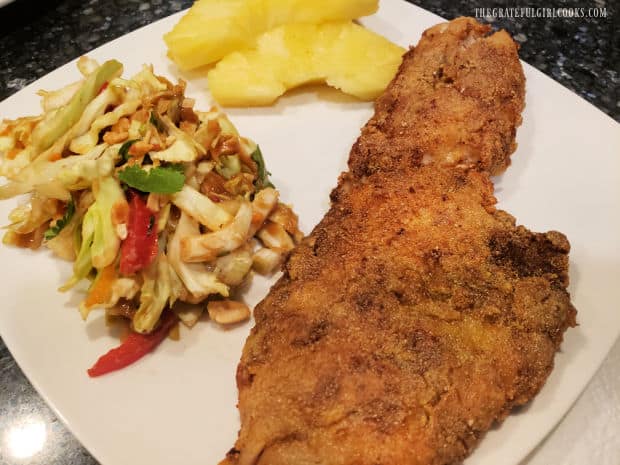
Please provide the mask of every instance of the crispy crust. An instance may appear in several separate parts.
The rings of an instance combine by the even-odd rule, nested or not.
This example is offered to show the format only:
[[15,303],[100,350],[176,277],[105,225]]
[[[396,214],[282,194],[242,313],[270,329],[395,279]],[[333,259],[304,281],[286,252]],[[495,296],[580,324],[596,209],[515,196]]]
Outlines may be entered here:
[[417,47],[406,54],[397,77],[376,104],[376,112],[350,153],[350,171],[341,175],[328,214],[289,258],[283,276],[255,310],[256,325],[246,343],[237,374],[241,428],[239,439],[222,464],[441,465],[461,463],[495,421],[501,421],[513,407],[529,401],[545,382],[566,328],[575,324],[575,311],[566,292],[569,243],[561,233],[535,234],[516,224],[510,215],[496,209],[490,174],[504,170],[515,147],[514,136],[523,104],[524,80],[514,43],[504,31],[487,37],[488,28],[466,17],[428,29]]
[[448,23],[442,23],[425,31],[419,45],[406,53],[397,75],[387,90],[376,102],[376,113],[362,130],[362,135],[353,148],[350,160],[350,170],[357,176],[391,168],[399,170],[405,165],[422,164],[473,165],[492,174],[502,172],[510,163],[510,156],[516,148],[515,138],[516,128],[521,122],[520,114],[524,105],[524,77],[517,53],[517,46],[504,30],[489,36],[489,26],[482,25],[469,18],[460,18]]

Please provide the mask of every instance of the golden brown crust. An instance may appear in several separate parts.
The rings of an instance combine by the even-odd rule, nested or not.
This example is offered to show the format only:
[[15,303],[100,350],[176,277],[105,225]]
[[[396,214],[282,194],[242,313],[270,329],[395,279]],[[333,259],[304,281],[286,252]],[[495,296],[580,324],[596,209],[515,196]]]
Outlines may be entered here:
[[[527,402],[540,390],[552,368],[554,355],[568,326],[575,325],[575,313],[566,291],[569,244],[561,233],[535,234],[516,224],[513,217],[496,209],[489,172],[498,172],[508,164],[523,103],[523,78],[513,42],[501,33],[482,39],[488,30],[471,19],[460,19],[429,29],[414,52],[407,54],[401,69],[351,152],[350,171],[341,175],[327,216],[289,257],[284,275],[255,310],[256,325],[246,343],[237,373],[241,427],[238,441],[223,463],[241,465],[327,464],[332,465],[444,465],[461,463],[495,421],[501,421],[514,406]],[[453,83],[433,83],[431,64],[440,62]],[[470,161],[448,159],[457,147],[464,147]]]
[[419,44],[405,55],[398,74],[387,90],[376,102],[376,113],[365,127],[351,154],[350,167],[353,173],[358,176],[390,167],[400,168],[402,164],[413,165],[432,163],[476,165],[492,174],[501,173],[510,163],[509,157],[516,147],[514,140],[517,126],[521,123],[521,114],[524,104],[524,76],[518,57],[516,45],[505,31],[488,36],[489,26],[482,25],[470,18],[460,18],[447,23],[442,23],[426,31]]

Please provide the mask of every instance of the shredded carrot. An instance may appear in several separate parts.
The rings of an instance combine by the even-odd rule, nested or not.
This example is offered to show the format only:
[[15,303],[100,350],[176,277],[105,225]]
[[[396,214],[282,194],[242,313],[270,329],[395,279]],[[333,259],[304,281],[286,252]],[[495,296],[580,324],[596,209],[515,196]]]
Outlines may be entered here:
[[264,220],[264,218],[262,214],[258,212],[253,212],[251,223],[253,226],[257,226],[261,224]]
[[13,148],[11,148],[6,155],[6,158],[10,160],[13,160],[21,150],[15,147]]
[[89,290],[88,294],[85,301],[85,306],[90,307],[107,302],[110,299],[112,290],[112,285],[116,277],[116,273],[114,265],[112,264],[102,270],[99,274]]
[[59,153],[54,153],[50,155],[49,156],[49,161],[56,161],[61,159],[61,154]]

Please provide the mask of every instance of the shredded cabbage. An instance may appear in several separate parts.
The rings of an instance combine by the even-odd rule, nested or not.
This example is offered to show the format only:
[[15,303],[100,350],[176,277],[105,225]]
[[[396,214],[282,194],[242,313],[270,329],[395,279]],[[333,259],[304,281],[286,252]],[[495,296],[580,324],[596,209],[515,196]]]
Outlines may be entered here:
[[93,121],[88,132],[77,137],[72,140],[69,145],[70,150],[78,154],[84,154],[93,149],[98,143],[100,132],[105,128],[114,125],[123,117],[133,114],[141,104],[141,100],[137,99],[119,105],[111,111],[102,114]]
[[11,197],[36,190],[52,198],[66,200],[70,198],[69,190],[76,190],[85,188],[90,186],[94,180],[111,174],[114,168],[114,164],[118,148],[101,144],[96,146],[88,153],[78,157],[73,156],[60,159],[56,161],[50,161],[43,158],[39,158],[25,167],[18,175],[13,177],[14,181],[0,187],[0,199]]
[[251,252],[245,248],[240,248],[218,258],[215,262],[215,272],[220,280],[228,286],[237,286],[242,283],[252,267],[253,262]]
[[92,214],[94,218],[93,220],[95,224],[94,229],[93,241],[91,247],[91,260],[94,267],[99,269],[110,265],[116,258],[120,244],[120,239],[117,234],[116,224],[113,221],[113,209],[128,210],[127,200],[118,182],[113,177],[105,177],[98,182],[98,186],[94,189],[95,201],[88,209],[87,215]]
[[20,234],[27,234],[37,229],[42,225],[47,223],[53,218],[57,211],[57,204],[55,200],[37,195],[35,195],[28,204],[22,205],[17,207],[9,214],[9,218],[12,223],[9,227],[10,230]]
[[250,231],[250,235],[253,236],[274,209],[278,203],[279,194],[274,188],[265,188],[257,192],[252,203],[253,215],[253,219]]
[[220,294],[227,297],[229,293],[228,287],[218,279],[216,273],[208,271],[205,263],[186,263],[181,257],[181,244],[184,238],[195,236],[199,234],[199,230],[198,223],[188,215],[182,212],[180,216],[173,236],[168,244],[168,258],[172,267],[182,281],[189,292],[195,297],[206,297],[212,294]]
[[131,79],[131,81],[137,84],[140,88],[144,95],[148,95],[156,92],[160,92],[164,91],[168,88],[165,83],[161,81],[154,75],[152,66],[143,65],[141,71],[134,75]]
[[228,223],[232,220],[232,216],[224,209],[217,204],[210,200],[207,196],[202,194],[192,187],[185,185],[181,191],[172,196],[172,203],[185,212],[213,231],[218,230],[224,225]]
[[90,273],[93,267],[91,253],[91,247],[93,243],[95,228],[95,214],[89,210],[83,218],[80,239],[80,245],[76,260],[73,265],[73,276],[63,285],[59,289],[62,293],[74,287],[79,282],[87,277]]
[[199,262],[210,261],[243,245],[249,238],[248,233],[249,233],[252,220],[252,208],[249,202],[244,202],[240,206],[238,211],[233,220],[227,225],[216,231],[200,235],[193,235],[184,237],[181,243],[181,256],[184,261],[189,262]]
[[65,260],[72,261],[76,260],[77,257],[74,244],[75,240],[75,234],[76,230],[79,225],[79,220],[78,216],[74,214],[69,223],[65,225],[55,237],[45,242],[45,245],[57,256]]
[[[7,179],[0,184],[0,199],[29,194],[28,202],[11,211],[4,243],[37,249],[43,243],[59,257],[73,261],[73,274],[59,290],[66,291],[85,279],[93,281],[79,310],[84,318],[96,307],[131,319],[134,331],[148,333],[156,329],[165,309],[172,309],[186,326],[193,326],[207,307],[205,303],[214,296],[228,297],[255,270],[275,269],[285,257],[284,250],[276,250],[275,244],[299,239],[295,214],[282,208],[278,215],[278,192],[268,185],[267,172],[254,142],[241,137],[228,118],[215,108],[205,113],[193,110],[194,100],[184,97],[185,83],[174,84],[154,74],[151,66],[145,66],[130,79],[120,77],[122,65],[113,59],[102,64],[82,56],[77,65],[84,78],[56,91],[40,91],[43,115],[0,122],[0,175]],[[232,313],[249,317],[247,306],[217,298],[230,308],[214,320],[231,323]],[[130,277],[120,273],[119,264],[132,262],[136,269]],[[253,254],[261,236],[266,247]]]
[[83,84],[83,80],[80,80],[54,91],[47,91],[41,90],[36,93],[42,97],[41,105],[45,113],[59,108],[68,104],[71,99],[76,92]]
[[175,137],[175,142],[165,150],[150,152],[151,159],[169,162],[191,162],[197,159],[198,155],[205,155],[205,148],[192,138],[175,126],[173,122],[166,115],[161,119],[169,135]]
[[82,116],[87,106],[97,95],[103,84],[122,72],[122,66],[117,60],[109,60],[88,76],[80,88],[73,96],[68,104],[50,113],[35,129],[32,136],[32,141],[37,154],[49,148],[52,144],[72,127]]
[[140,333],[148,333],[152,331],[158,322],[162,312],[169,300],[171,294],[170,271],[167,259],[165,254],[161,254],[156,262],[151,265],[143,274],[143,283],[140,295],[140,306],[133,318],[133,329]]
[[99,68],[99,63],[95,60],[87,56],[80,56],[77,61],[77,67],[81,74],[86,77],[91,74]]

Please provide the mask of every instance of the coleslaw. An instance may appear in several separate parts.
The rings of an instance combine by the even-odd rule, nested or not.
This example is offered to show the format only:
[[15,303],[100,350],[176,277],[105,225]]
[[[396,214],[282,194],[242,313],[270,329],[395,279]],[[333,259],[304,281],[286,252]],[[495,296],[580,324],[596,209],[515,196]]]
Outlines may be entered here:
[[84,280],[91,281],[79,309],[84,320],[94,308],[103,308],[107,315],[126,317],[131,323],[133,356],[128,356],[129,348],[108,356],[104,370],[93,370],[92,376],[115,370],[138,359],[165,337],[167,330],[177,319],[191,328],[205,310],[217,323],[230,324],[249,318],[251,312],[244,303],[230,299],[231,292],[240,286],[254,270],[264,274],[275,272],[302,235],[293,209],[279,201],[279,193],[271,183],[260,148],[254,142],[239,135],[232,123],[216,107],[204,112],[194,110],[194,100],[185,97],[185,82],[174,84],[145,66],[132,78],[122,78],[123,66],[116,59],[100,64],[84,56],[77,61],[83,79],[55,91],[41,91],[43,114],[0,123],[0,174],[8,180],[0,189],[0,200],[28,194],[28,201],[12,210],[3,243],[33,249],[45,246],[61,258],[73,261],[73,274],[59,290],[68,291]]

